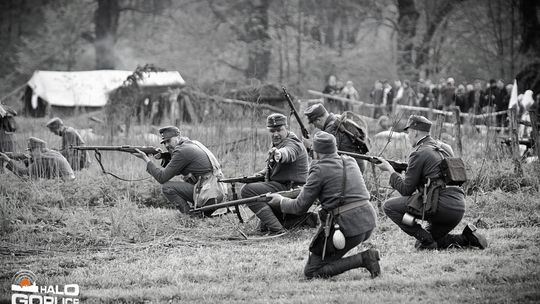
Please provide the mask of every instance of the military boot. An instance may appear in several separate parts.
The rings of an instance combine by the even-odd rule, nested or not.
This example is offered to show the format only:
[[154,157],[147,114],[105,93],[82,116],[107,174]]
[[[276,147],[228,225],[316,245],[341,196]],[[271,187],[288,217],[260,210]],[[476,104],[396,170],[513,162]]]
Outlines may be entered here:
[[431,234],[427,231],[423,229],[421,229],[417,232],[416,232],[414,236],[417,240],[415,244],[415,248],[418,250],[430,250],[437,249],[437,244],[434,240]]
[[380,267],[378,262],[379,258],[379,252],[373,249],[369,249],[369,250],[347,257],[331,262],[327,264],[315,272],[314,276],[317,276],[325,278],[331,277],[345,272],[352,269],[363,267],[367,269],[370,273],[372,278],[377,277],[380,273]]
[[268,230],[270,235],[280,234],[286,231],[273,212],[270,207],[264,207],[259,210],[256,214],[259,219],[260,219],[261,223],[261,225],[264,225],[267,229]]
[[378,261],[380,260],[379,252],[377,250],[373,249],[369,249],[359,254],[361,254],[363,261],[363,267],[364,267],[369,271],[372,278],[374,278],[380,275],[381,269],[380,271],[380,266]]
[[462,234],[468,242],[468,245],[476,247],[483,249],[487,248],[488,244],[487,240],[484,236],[477,232],[477,228],[472,224],[468,223],[465,227],[462,233]]

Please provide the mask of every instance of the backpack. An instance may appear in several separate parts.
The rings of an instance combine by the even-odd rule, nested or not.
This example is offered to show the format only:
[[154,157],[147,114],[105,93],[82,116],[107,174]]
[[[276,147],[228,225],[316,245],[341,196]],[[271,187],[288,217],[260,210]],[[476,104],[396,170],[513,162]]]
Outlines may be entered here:
[[[361,117],[354,113],[347,111],[340,115],[336,115],[337,119],[335,123],[337,128],[337,131],[343,133],[348,137],[355,147],[359,154],[366,154],[369,150],[369,140],[367,130],[367,125]],[[340,144],[338,141],[338,149],[341,149]]]

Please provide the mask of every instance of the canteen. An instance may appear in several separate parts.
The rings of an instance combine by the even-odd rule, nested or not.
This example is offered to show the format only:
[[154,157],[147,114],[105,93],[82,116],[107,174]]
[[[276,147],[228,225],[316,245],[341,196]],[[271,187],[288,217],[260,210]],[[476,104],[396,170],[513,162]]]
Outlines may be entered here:
[[343,234],[340,229],[339,225],[337,224],[334,225],[334,230],[333,239],[332,239],[334,247],[339,250],[343,249],[345,246],[345,238]]

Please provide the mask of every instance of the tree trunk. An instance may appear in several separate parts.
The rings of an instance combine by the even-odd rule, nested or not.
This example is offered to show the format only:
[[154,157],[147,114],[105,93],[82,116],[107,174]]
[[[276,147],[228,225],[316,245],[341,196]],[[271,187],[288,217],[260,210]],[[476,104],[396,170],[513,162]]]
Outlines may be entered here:
[[119,5],[119,0],[98,0],[98,7],[94,15],[95,29],[95,39],[94,43],[96,60],[96,69],[115,69],[115,56],[114,47],[116,40],[120,10]]
[[414,0],[398,0],[398,7],[399,15],[398,20],[399,32],[397,49],[398,53],[397,61],[398,69],[398,75],[401,77],[413,80],[417,80],[418,76],[418,72],[414,67],[414,39],[416,35],[416,28],[420,14],[416,9]]
[[534,0],[520,0],[518,5],[521,22],[521,36],[522,38],[519,53],[528,59],[529,64],[522,68],[516,77],[518,82],[518,88],[520,92],[529,89],[533,90],[534,93],[540,92],[540,75],[538,71],[540,68],[540,24],[537,15],[538,1]]
[[245,73],[245,78],[255,78],[262,81],[266,79],[268,74],[271,61],[271,38],[268,32],[269,26],[269,18],[268,13],[270,2],[269,0],[262,0],[253,5],[253,9],[247,21],[244,25],[246,33],[246,41],[248,44],[248,64]]

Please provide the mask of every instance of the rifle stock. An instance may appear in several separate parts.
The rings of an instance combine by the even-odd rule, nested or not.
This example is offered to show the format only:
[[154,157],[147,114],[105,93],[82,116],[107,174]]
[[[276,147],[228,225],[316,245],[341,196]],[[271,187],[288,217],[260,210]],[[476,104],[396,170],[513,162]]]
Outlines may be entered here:
[[309,139],[309,133],[305,126],[304,125],[292,101],[292,100],[285,87],[282,87],[285,97],[291,109],[291,111],[296,119],[300,127],[302,134],[304,138]]
[[[202,211],[215,210],[221,208],[229,207],[252,203],[262,201],[270,201],[270,198],[266,197],[267,193],[256,196],[229,201],[224,202],[216,204],[204,206],[190,210],[191,213],[196,212]],[[289,198],[296,198],[299,194],[302,188],[298,187],[290,190],[277,192],[276,193]]]
[[[381,162],[379,159],[373,156],[366,155],[349,152],[343,151],[337,151],[338,154],[342,155],[346,155],[354,158],[359,159],[365,160],[375,164],[380,164]],[[394,169],[396,172],[400,173],[407,170],[408,163],[396,161],[391,160],[387,160]]]

